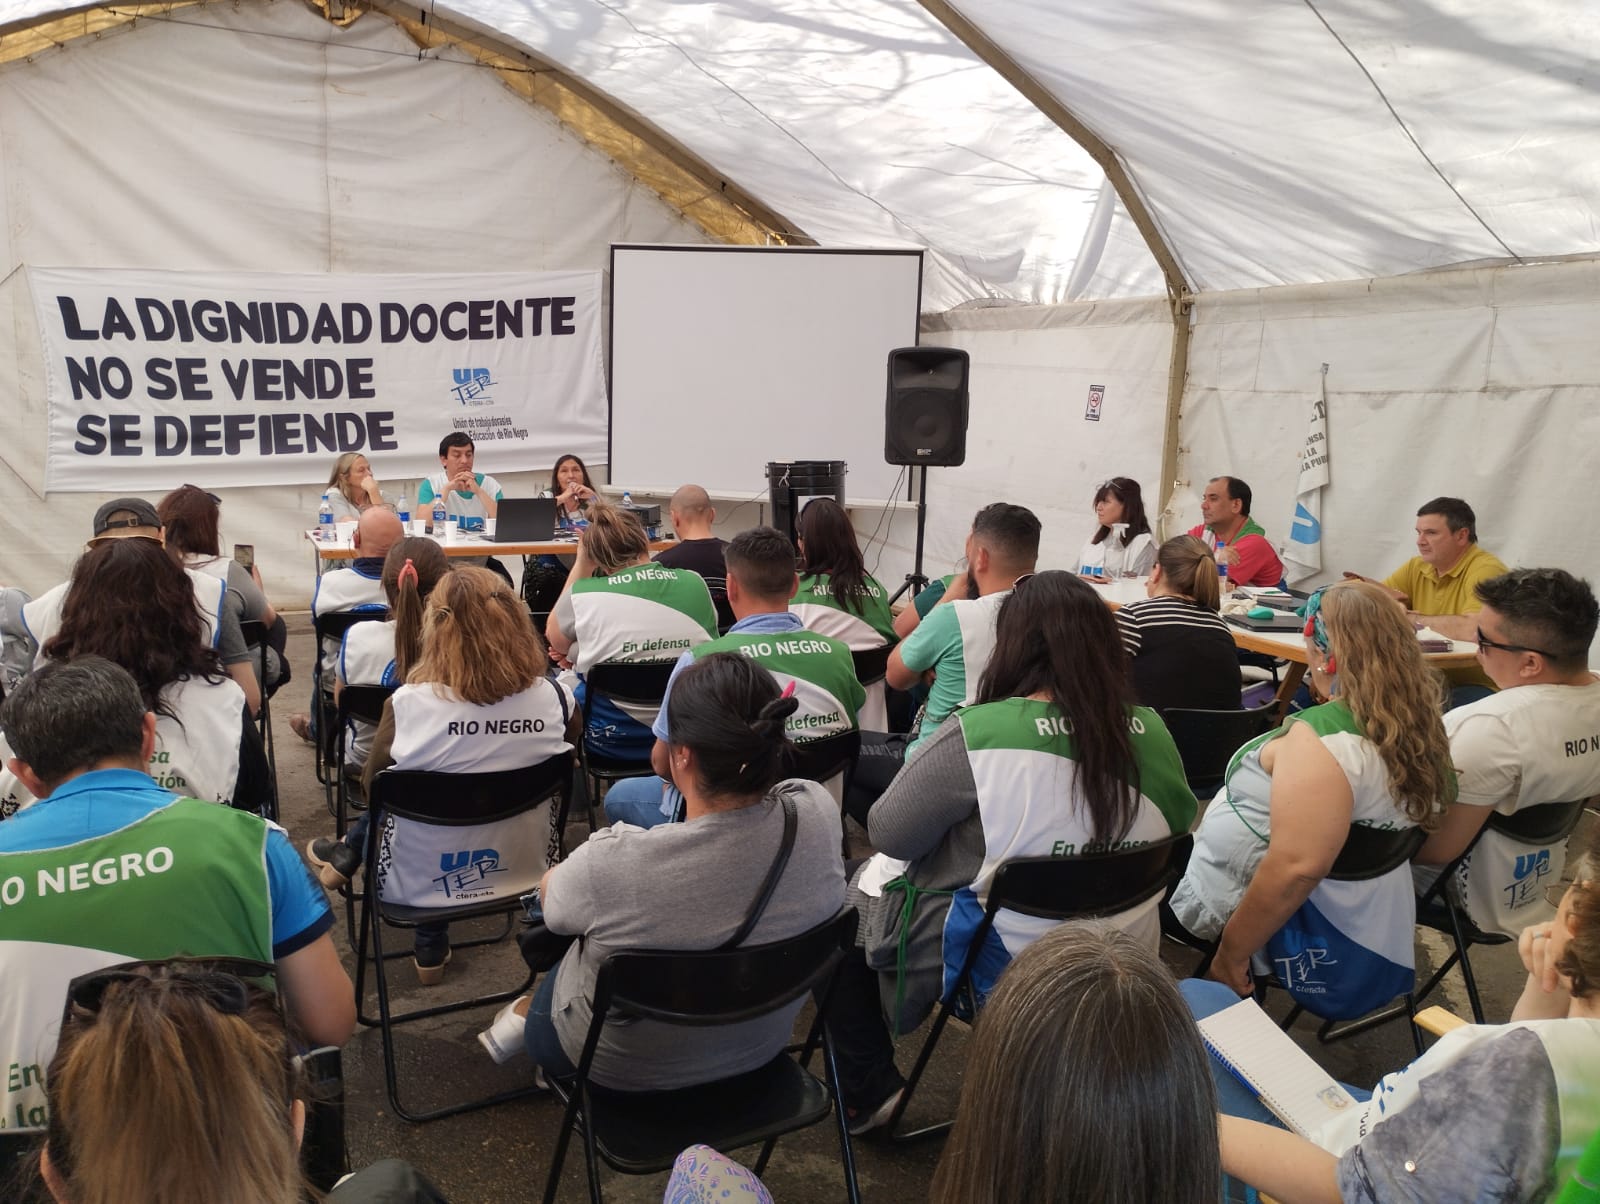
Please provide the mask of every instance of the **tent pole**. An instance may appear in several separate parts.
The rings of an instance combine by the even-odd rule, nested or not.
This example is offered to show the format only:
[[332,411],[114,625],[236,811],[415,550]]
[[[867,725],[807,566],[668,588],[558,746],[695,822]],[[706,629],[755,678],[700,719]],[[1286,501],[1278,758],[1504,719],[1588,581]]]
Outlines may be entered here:
[[1161,474],[1161,531],[1177,486],[1181,400],[1186,379],[1193,291],[1173,250],[1120,157],[1071,110],[947,0],[919,0],[923,8],[1086,151],[1103,170],[1163,273],[1173,317],[1173,336],[1169,373]]

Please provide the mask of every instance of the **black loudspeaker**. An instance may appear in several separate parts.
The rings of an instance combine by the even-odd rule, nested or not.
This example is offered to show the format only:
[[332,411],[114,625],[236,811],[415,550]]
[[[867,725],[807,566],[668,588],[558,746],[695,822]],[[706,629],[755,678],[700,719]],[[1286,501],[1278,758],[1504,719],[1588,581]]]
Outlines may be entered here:
[[968,392],[969,355],[965,350],[932,346],[899,348],[889,352],[886,421],[885,462],[896,465],[958,466],[964,463],[969,401]]

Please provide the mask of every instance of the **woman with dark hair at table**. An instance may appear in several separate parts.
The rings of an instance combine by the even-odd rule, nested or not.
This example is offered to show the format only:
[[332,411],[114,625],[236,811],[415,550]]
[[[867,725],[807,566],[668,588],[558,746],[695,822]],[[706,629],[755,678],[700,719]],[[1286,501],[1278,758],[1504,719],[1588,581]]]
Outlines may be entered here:
[[[258,684],[271,695],[288,678],[285,654],[287,636],[286,625],[265,596],[258,568],[221,555],[220,502],[216,495],[192,485],[184,485],[166,495],[156,507],[162,521],[164,543],[186,568],[225,581],[228,592],[223,605],[239,622],[260,622],[266,629],[266,679]],[[252,652],[251,668],[259,673],[260,658]]]
[[[862,912],[864,959],[846,959],[837,984],[833,1021],[841,1084],[855,1131],[864,1132],[887,1121],[904,1081],[895,1066],[892,1034],[914,1030],[953,983],[981,917],[997,867],[1013,857],[1057,855],[1159,841],[1187,831],[1197,809],[1173,741],[1156,712],[1131,704],[1115,623],[1093,586],[1059,570],[1023,578],[998,609],[995,644],[973,704],[947,718],[869,812],[868,835],[877,853],[854,879],[850,898]],[[1052,927],[1048,920],[1003,911],[989,936],[973,980],[980,1001],[1014,953]],[[1154,950],[1159,938],[1156,897],[1109,920]]]
[[1146,586],[1147,597],[1124,605],[1114,616],[1127,652],[1134,694],[1140,703],[1162,711],[1169,708],[1240,709],[1241,687],[1237,649],[1228,625],[1220,617],[1220,584],[1213,552],[1199,539],[1185,535],[1165,541],[1157,551]]
[[[745,930],[744,944],[759,945],[799,935],[835,917],[845,900],[837,807],[821,784],[799,780],[780,781],[791,746],[784,725],[799,705],[762,666],[737,653],[714,653],[690,665],[676,679],[667,705],[672,779],[685,797],[685,822],[643,829],[624,824],[601,830],[546,874],[539,888],[544,920],[552,932],[580,937],[534,994],[506,1007],[480,1039],[498,1062],[524,1048],[542,1069],[561,1078],[575,1072],[592,1018],[592,1003],[599,966],[614,951],[642,948],[713,950]],[[787,1046],[804,998],[774,1012],[740,1024],[698,1028],[613,1016],[603,1028],[591,1073],[600,1085],[623,1090],[655,1090],[689,1086],[757,1069]],[[763,909],[755,911],[764,881],[782,858],[775,885]],[[789,810],[794,814],[792,844],[783,852]]]
[[587,525],[586,509],[598,496],[583,460],[576,455],[567,454],[560,457],[555,463],[547,496],[553,497],[557,503],[557,520],[561,530],[580,530]]
[[1138,482],[1126,477],[1113,477],[1102,483],[1094,495],[1093,504],[1098,526],[1079,554],[1079,573],[1083,575],[1103,575],[1107,544],[1113,535],[1113,525],[1119,523],[1127,525],[1122,537],[1123,573],[1140,577],[1149,572],[1157,552]]

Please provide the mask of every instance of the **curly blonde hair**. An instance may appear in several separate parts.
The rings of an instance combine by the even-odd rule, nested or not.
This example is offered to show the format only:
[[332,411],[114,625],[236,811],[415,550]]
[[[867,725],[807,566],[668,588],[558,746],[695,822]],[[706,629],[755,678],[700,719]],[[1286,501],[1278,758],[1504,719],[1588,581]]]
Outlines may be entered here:
[[1323,595],[1321,609],[1337,674],[1338,695],[1361,725],[1367,739],[1375,745],[1388,773],[1395,802],[1413,822],[1429,831],[1438,826],[1443,806],[1455,800],[1457,789],[1448,740],[1442,722],[1444,687],[1442,678],[1424,660],[1414,630],[1400,605],[1383,589],[1369,582],[1347,581],[1328,588]]

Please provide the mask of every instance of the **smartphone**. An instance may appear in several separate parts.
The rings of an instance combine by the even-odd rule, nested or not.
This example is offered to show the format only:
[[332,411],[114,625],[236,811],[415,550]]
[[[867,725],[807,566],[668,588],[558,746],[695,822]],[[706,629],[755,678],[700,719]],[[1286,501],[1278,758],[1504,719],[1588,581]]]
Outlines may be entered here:
[[254,568],[254,549],[252,544],[234,544],[233,556],[235,560],[248,570]]

